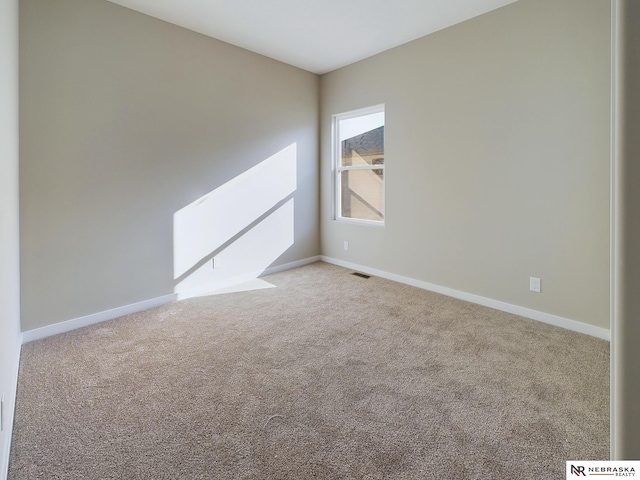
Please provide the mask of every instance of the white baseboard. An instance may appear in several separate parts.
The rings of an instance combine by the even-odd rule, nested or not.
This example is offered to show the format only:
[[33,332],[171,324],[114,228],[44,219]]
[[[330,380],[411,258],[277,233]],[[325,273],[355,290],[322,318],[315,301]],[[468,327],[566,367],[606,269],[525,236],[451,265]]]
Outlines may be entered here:
[[27,331],[22,333],[22,344],[86,326],[117,318],[126,315],[139,312],[178,300],[204,294],[209,291],[237,284],[252,279],[265,276],[320,261],[340,266],[401,283],[431,291],[535,320],[610,341],[610,330],[558,316],[453,289],[368,267],[325,256],[315,256],[304,259],[268,268],[261,272],[236,277],[215,285],[208,285],[195,290],[179,294],[171,294],[58,323],[40,328]]
[[183,299],[201,295],[225,287],[236,285],[245,281],[310,264],[321,260],[320,255],[268,268],[264,270],[232,278],[215,284],[202,286],[185,292],[171,294],[85,316],[22,332],[22,344],[26,343],[94,324],[113,319],[126,315],[146,310]]
[[259,275],[260,277],[269,275],[296,268],[303,266],[320,261],[322,257],[319,255],[310,257],[300,260],[277,266],[267,268],[266,270]]
[[151,299],[85,316],[34,329],[23,332],[22,344],[26,343],[87,326],[146,310],[173,302],[177,299],[177,294],[171,294]]
[[181,300],[211,294],[221,289],[225,289],[258,278],[310,264],[321,260],[321,256],[314,256],[281,265],[271,267],[261,270],[239,275],[226,279],[192,288],[178,293],[177,299]]
[[321,256],[321,260],[328,263],[347,268],[401,283],[438,293],[520,316],[588,335],[605,340],[610,341],[610,330],[581,322],[523,307],[442,286],[383,271],[325,256]]
[[12,389],[5,398],[5,419],[6,438],[4,451],[0,452],[0,465],[2,469],[0,472],[0,480],[6,480],[8,476],[8,470],[10,455],[12,435],[14,422],[18,380],[19,366],[22,342],[22,335],[21,335],[16,349],[15,368],[15,372],[11,384]]

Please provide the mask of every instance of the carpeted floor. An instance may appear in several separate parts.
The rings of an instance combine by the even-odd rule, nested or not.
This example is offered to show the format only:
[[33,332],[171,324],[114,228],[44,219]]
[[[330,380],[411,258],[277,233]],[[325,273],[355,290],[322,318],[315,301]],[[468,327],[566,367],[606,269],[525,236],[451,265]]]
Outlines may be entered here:
[[609,345],[605,341],[378,278],[363,279],[340,267],[319,263],[263,278],[277,288],[194,298],[24,345],[8,479],[451,479],[564,478],[565,460],[607,459],[609,446]]

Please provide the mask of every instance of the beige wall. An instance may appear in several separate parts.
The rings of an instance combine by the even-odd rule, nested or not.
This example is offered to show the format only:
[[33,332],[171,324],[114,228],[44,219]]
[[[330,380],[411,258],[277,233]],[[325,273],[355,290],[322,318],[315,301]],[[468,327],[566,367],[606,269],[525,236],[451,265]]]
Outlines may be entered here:
[[614,322],[612,333],[612,458],[620,460],[640,460],[640,350],[638,346],[640,342],[640,138],[640,30],[640,3],[635,0],[616,0],[616,120],[615,124],[616,142],[614,171],[616,188],[615,211],[615,237],[614,264],[615,278]]
[[[195,252],[203,262],[222,249],[224,271],[238,273],[232,267],[244,252],[257,253],[252,246],[265,231],[273,236],[274,248],[253,264],[242,264],[246,270],[284,264],[319,254],[318,209],[318,76],[100,0],[22,0],[20,4],[20,113],[21,143],[20,184],[22,285],[22,329],[27,330],[174,293],[177,281],[174,277],[174,215],[195,202],[224,205],[217,218],[241,208],[245,222],[221,240],[217,223],[204,221],[179,235],[182,258]],[[267,159],[293,145],[295,149],[294,161],[277,163],[288,188],[292,183],[296,189],[258,192],[254,188],[241,198],[218,195],[221,187]],[[191,288],[210,281],[211,263],[193,262]],[[287,234],[279,237],[269,221],[280,227],[287,221]],[[264,188],[279,188],[277,181],[263,182]],[[250,208],[263,201],[258,211]]]
[[[609,328],[610,2],[599,0],[523,0],[328,74],[321,78],[322,249],[323,255],[601,327]],[[332,221],[330,123],[332,114],[386,103],[385,171],[386,177],[386,225],[383,229]],[[529,276],[542,278],[542,294],[529,293]],[[351,242],[349,252],[343,251],[343,240]]]
[[18,184],[18,6],[17,0],[0,0],[0,395],[5,394],[5,427],[0,433],[0,478],[4,478],[8,465],[9,442],[11,431],[10,421],[13,417],[12,413],[15,395],[18,355],[20,342],[19,303]]

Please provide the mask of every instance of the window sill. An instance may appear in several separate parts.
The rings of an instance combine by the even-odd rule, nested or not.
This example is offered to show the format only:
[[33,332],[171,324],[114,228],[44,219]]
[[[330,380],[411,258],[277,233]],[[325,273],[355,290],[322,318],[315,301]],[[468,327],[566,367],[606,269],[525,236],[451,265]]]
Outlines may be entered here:
[[339,218],[334,218],[333,221],[341,223],[353,224],[356,225],[369,226],[381,228],[385,227],[385,221],[379,221],[359,219],[354,219],[341,217]]

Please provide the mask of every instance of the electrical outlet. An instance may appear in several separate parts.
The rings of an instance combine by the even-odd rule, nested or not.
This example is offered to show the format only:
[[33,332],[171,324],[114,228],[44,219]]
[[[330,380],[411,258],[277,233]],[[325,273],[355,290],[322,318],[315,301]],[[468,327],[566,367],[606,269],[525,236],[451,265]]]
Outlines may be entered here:
[[349,242],[345,240],[343,246],[344,250],[347,251],[349,250]]
[[541,279],[536,277],[530,277],[530,291],[538,293],[542,292],[541,291]]

